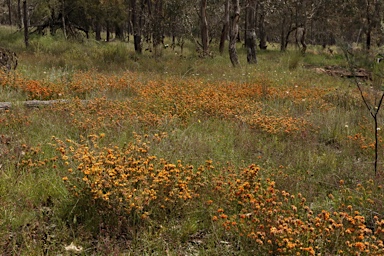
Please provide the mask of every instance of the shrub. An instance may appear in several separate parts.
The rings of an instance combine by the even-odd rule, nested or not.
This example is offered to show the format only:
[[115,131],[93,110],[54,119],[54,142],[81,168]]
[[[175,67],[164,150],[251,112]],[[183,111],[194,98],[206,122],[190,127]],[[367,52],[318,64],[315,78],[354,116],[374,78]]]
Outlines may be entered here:
[[202,176],[206,168],[201,167],[197,170],[192,166],[184,166],[179,160],[176,165],[163,160],[149,154],[151,142],[159,142],[165,135],[155,135],[151,138],[144,136],[135,135],[135,142],[127,144],[123,147],[113,146],[99,147],[98,143],[104,135],[91,135],[80,143],[69,140],[63,141],[55,138],[56,146],[63,164],[68,166],[68,175],[63,177],[68,189],[74,197],[85,201],[83,205],[93,205],[98,214],[105,217],[116,216],[136,224],[151,218],[166,218],[169,211],[178,212],[189,204],[191,200],[199,197],[199,190],[204,184]]
[[217,208],[212,219],[221,225],[231,238],[240,237],[242,248],[259,255],[296,255],[337,254],[356,255],[354,254],[375,255],[384,253],[384,247],[382,237],[383,224],[378,217],[374,217],[376,226],[375,232],[368,228],[364,217],[350,205],[345,211],[337,211],[331,212],[326,210],[316,213],[310,208],[301,194],[294,195],[282,190],[276,189],[275,182],[268,178],[264,178],[259,174],[260,168],[255,165],[251,165],[238,174],[230,169],[225,176],[220,176],[215,180],[217,193],[226,195],[218,201]]

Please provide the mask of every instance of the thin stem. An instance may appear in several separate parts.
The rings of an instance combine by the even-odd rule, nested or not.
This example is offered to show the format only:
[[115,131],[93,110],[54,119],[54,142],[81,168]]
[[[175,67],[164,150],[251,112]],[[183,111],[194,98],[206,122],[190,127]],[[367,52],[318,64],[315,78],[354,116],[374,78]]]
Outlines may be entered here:
[[374,126],[375,130],[374,134],[375,138],[375,155],[374,168],[375,176],[377,175],[378,163],[378,150],[379,146],[378,131],[378,115],[383,102],[384,97],[384,93],[382,93],[380,100],[378,104],[375,108],[372,108],[368,103],[363,93],[363,91],[358,80],[357,80],[354,69],[352,65],[352,60],[350,59],[348,51],[344,48],[344,53],[349,65],[349,67],[354,79],[354,81],[360,93],[360,95],[364,103],[370,114],[374,120]]
[[384,92],[381,97],[375,113],[374,115],[375,127],[375,162],[374,167],[375,175],[377,175],[377,171],[378,157],[378,142],[379,144],[378,135],[378,114],[382,105],[383,100],[384,96]]

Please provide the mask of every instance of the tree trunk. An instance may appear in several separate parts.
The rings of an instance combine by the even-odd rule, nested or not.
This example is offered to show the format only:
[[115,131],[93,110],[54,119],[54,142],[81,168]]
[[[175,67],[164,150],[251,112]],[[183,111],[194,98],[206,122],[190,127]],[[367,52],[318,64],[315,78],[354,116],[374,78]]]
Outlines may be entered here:
[[131,6],[132,14],[131,16],[132,20],[132,24],[134,39],[134,44],[135,52],[139,54],[143,53],[142,52],[141,35],[141,29],[138,17],[138,12],[136,0],[131,0]]
[[110,40],[110,22],[108,21],[106,21],[106,42],[109,42]]
[[257,63],[256,50],[256,42],[255,21],[255,5],[254,1],[250,0],[248,3],[246,10],[246,26],[245,41],[245,45],[247,48],[247,62],[250,64],[255,64]]
[[55,24],[56,20],[55,13],[56,15],[55,9],[54,7],[50,7],[51,15],[50,20],[49,18],[49,23],[50,35],[54,36],[56,33],[56,29]]
[[228,37],[229,25],[229,12],[230,0],[226,0],[225,5],[225,12],[223,22],[223,26],[221,34],[220,41],[219,50],[220,54],[223,54],[224,50],[225,42],[226,41]]
[[203,57],[208,55],[209,53],[209,43],[208,24],[207,18],[206,16],[207,0],[201,0],[200,5],[200,28],[202,45],[202,49],[203,53],[202,52]]
[[306,35],[306,28],[304,27],[299,27],[297,28],[296,29],[296,42],[299,47],[300,47],[301,44],[301,48],[302,46],[301,51],[303,53],[305,53],[307,48],[307,45],[305,41]]
[[101,41],[101,25],[99,20],[96,20],[95,29],[95,37],[96,41]]
[[21,0],[18,0],[17,5],[17,9],[18,19],[17,24],[19,29],[21,29],[23,25],[22,11],[21,8],[22,10],[21,4]]
[[232,0],[232,10],[233,12],[231,18],[230,34],[229,49],[229,54],[232,65],[235,67],[239,65],[238,55],[237,54],[236,45],[238,34],[238,25],[240,14],[240,7],[239,0]]
[[65,39],[67,39],[66,29],[65,16],[65,2],[66,1],[62,0],[62,18],[63,34]]
[[280,45],[280,49],[281,51],[285,51],[286,49],[287,44],[286,40],[285,29],[285,25],[286,19],[287,18],[283,17],[281,25],[281,32]]
[[163,34],[163,28],[162,24],[163,20],[163,0],[156,0],[154,4],[154,15],[152,27],[153,27],[153,41],[154,55],[157,56],[161,56],[161,46]]
[[123,41],[124,37],[124,30],[122,26],[120,24],[116,23],[115,24],[115,37],[120,40]]
[[23,13],[24,29],[24,38],[25,46],[28,47],[29,47],[29,37],[28,20],[27,5],[27,1],[25,0],[23,0]]
[[366,49],[369,51],[371,47],[371,29],[368,29],[366,33]]
[[[371,10],[370,5],[371,7],[370,1],[366,1],[366,11],[365,15],[366,25],[365,33],[366,37],[366,41],[365,46],[366,46],[366,50],[369,51],[371,47],[371,38],[372,22],[372,16],[375,15],[371,13]],[[376,8],[376,5],[375,6]]]
[[12,25],[12,9],[11,0],[7,0],[8,14],[8,19],[9,25]]
[[266,50],[267,48],[267,36],[265,28],[265,19],[266,11],[264,5],[264,3],[263,2],[260,6],[260,16],[258,21],[259,33],[260,42],[259,43],[259,48],[262,50]]

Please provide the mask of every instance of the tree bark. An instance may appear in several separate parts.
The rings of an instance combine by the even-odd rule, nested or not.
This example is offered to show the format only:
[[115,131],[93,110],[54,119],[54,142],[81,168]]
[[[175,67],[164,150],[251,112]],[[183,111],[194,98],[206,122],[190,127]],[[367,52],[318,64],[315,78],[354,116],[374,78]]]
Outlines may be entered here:
[[123,41],[124,39],[124,30],[122,26],[120,24],[116,23],[115,24],[115,37],[120,40]]
[[28,20],[27,5],[27,1],[25,0],[23,0],[23,14],[24,30],[24,39],[25,45],[28,49],[29,45],[29,37]]
[[152,27],[153,27],[153,41],[154,55],[157,56],[161,56],[161,49],[160,47],[162,42],[163,32],[163,24],[162,26],[163,20],[163,0],[156,0],[154,4],[154,15]]
[[280,49],[281,51],[285,51],[287,46],[285,31],[285,25],[286,19],[287,18],[283,17],[281,25],[281,32],[280,45]]
[[51,6],[50,5],[51,16],[49,20],[49,23],[50,35],[54,36],[56,33],[56,29],[55,24],[56,20],[55,13],[55,8]]
[[207,18],[206,16],[207,0],[201,0],[200,5],[200,28],[202,45],[203,57],[208,55],[209,53],[209,43],[208,24]]
[[18,19],[17,24],[19,29],[21,29],[23,25],[22,11],[21,8],[22,10],[21,4],[21,0],[18,0],[17,5],[17,9]]
[[62,0],[62,18],[63,34],[65,39],[67,39],[66,27],[65,18],[65,0]]
[[263,1],[259,6],[260,12],[260,16],[258,21],[259,35],[260,40],[259,44],[259,48],[262,50],[266,50],[267,48],[267,36],[265,26],[265,18],[266,12]]
[[9,25],[12,25],[12,9],[11,0],[7,0],[8,14],[8,19]]
[[96,41],[101,41],[101,25],[99,20],[96,20],[95,29],[95,37]]
[[256,42],[255,21],[255,5],[254,1],[250,0],[248,3],[246,10],[246,26],[245,41],[245,45],[247,49],[247,62],[250,64],[255,64],[257,63],[256,50]]
[[235,67],[239,65],[238,54],[237,55],[236,45],[238,34],[238,25],[240,14],[240,7],[239,0],[232,0],[232,11],[230,31],[229,52],[230,59],[233,66]]
[[305,41],[306,37],[306,28],[304,27],[299,27],[297,28],[296,29],[296,42],[299,47],[300,47],[301,44],[301,48],[302,46],[301,51],[303,53],[305,53],[307,48],[307,45]]
[[110,40],[110,21],[107,20],[106,23],[106,42],[109,42]]
[[136,53],[141,54],[142,52],[142,46],[141,42],[142,40],[141,33],[141,29],[138,17],[138,13],[137,4],[136,0],[131,0],[131,6],[132,16],[131,14],[132,21],[131,19],[132,24],[134,39],[134,48]]
[[220,41],[219,50],[220,54],[223,54],[224,50],[225,42],[226,41],[228,37],[229,27],[229,12],[230,0],[226,0],[225,5],[225,12],[223,22],[223,26],[221,34]]
[[366,49],[369,51],[371,48],[371,30],[369,27],[366,32]]

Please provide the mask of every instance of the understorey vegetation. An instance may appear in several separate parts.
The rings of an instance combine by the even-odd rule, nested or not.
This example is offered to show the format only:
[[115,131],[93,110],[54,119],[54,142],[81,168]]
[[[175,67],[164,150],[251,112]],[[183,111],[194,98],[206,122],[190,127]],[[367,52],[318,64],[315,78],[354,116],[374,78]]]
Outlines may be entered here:
[[[357,78],[361,89],[357,88],[355,80],[347,77],[349,64],[338,47],[332,46],[332,53],[317,46],[308,45],[305,55],[298,54],[294,47],[280,53],[278,46],[270,45],[268,51],[258,53],[258,64],[233,67],[227,55],[202,58],[187,41],[182,58],[176,50],[164,49],[162,58],[154,58],[151,53],[135,54],[132,43],[87,41],[82,44],[51,37],[31,38],[29,49],[23,49],[23,37],[12,35],[14,44],[7,46],[18,54],[17,70],[1,74],[0,99],[13,105],[0,110],[0,251],[7,255],[150,255],[384,255],[383,133],[382,113],[377,111],[377,133],[372,131],[372,121],[361,96],[373,105],[382,87],[380,83],[380,63],[375,63],[374,55],[355,53],[355,63],[367,73],[376,72],[373,80],[368,77]],[[22,103],[28,100],[53,101],[49,104],[27,107]],[[247,52],[238,44],[239,58],[245,59]],[[374,169],[375,151],[378,155],[376,174]]]

